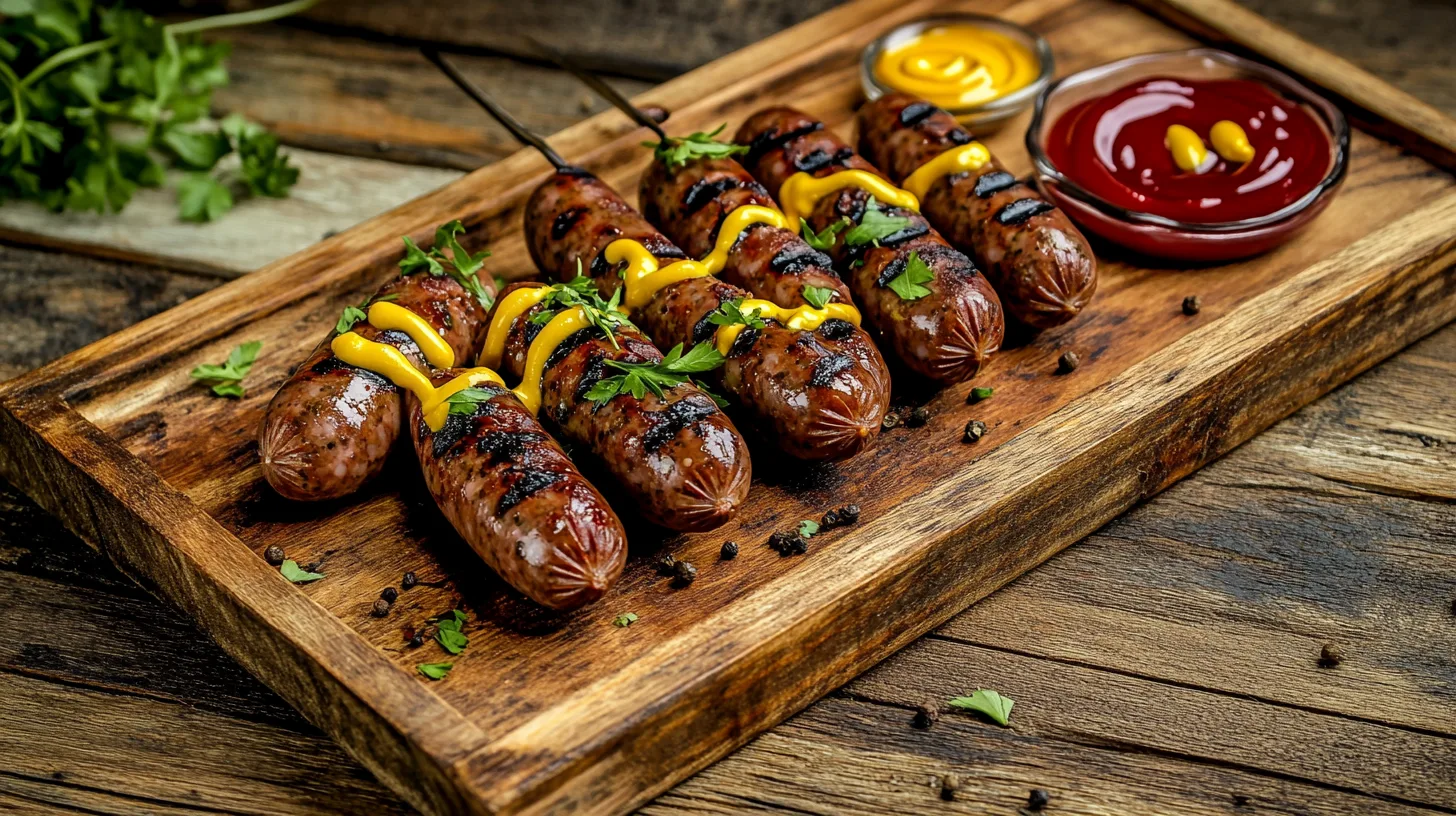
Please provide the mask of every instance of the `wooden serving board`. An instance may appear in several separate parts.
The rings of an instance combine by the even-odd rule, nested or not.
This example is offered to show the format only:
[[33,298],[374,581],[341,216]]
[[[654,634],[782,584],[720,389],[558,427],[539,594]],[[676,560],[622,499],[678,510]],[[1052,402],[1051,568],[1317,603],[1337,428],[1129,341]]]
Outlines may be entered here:
[[[998,355],[976,384],[995,387],[994,399],[966,406],[967,385],[924,396],[933,415],[926,427],[888,431],[874,449],[840,466],[804,467],[755,450],[755,492],[739,520],[712,534],[669,537],[635,526],[630,563],[619,587],[598,605],[571,615],[549,615],[514,595],[468,551],[434,508],[408,455],[354,501],[297,507],[274,497],[258,477],[255,430],[268,397],[349,304],[393,272],[403,233],[424,240],[437,223],[460,217],[495,253],[490,270],[513,278],[533,274],[521,238],[522,202],[548,169],[540,157],[524,152],[0,387],[0,470],[140,582],[192,615],[220,644],[419,808],[430,813],[619,812],[645,800],[841,683],[1116,515],[1456,315],[1456,122],[1223,0],[1173,0],[1140,8],[1107,0],[981,0],[948,3],[859,0],[655,89],[640,101],[670,108],[674,133],[736,124],[764,104],[791,102],[847,132],[859,94],[856,67],[860,47],[891,25],[935,11],[961,9],[1003,14],[1048,36],[1063,74],[1118,58],[1195,44],[1187,30],[1245,45],[1329,90],[1359,116],[1348,181],[1326,213],[1289,246],[1247,262],[1196,269],[1153,268],[1104,247],[1099,297],[1079,320]],[[639,131],[614,112],[572,127],[553,140],[559,150],[630,195],[647,160]],[[471,644],[444,682],[427,682],[413,666],[447,658],[434,643],[410,650],[407,637],[430,617],[458,605],[469,611]],[[189,382],[188,370],[254,338],[265,344],[242,401],[219,399]],[[782,558],[764,544],[771,533],[850,501],[863,507],[862,523],[814,538],[807,556]],[[259,556],[275,543],[301,564],[321,560],[325,580],[293,586]],[[699,565],[698,582],[682,590],[655,575],[648,562],[664,549]],[[1027,171],[1021,120],[986,140],[1014,170]],[[425,583],[402,594],[388,618],[370,617],[371,602],[408,569]],[[992,429],[977,445],[961,443],[961,426],[977,417]],[[1073,374],[1052,374],[1065,349],[1084,361]],[[737,561],[717,560],[724,540],[741,544]],[[1203,312],[1185,317],[1181,301],[1199,294]],[[610,624],[626,611],[640,616],[629,629]]]

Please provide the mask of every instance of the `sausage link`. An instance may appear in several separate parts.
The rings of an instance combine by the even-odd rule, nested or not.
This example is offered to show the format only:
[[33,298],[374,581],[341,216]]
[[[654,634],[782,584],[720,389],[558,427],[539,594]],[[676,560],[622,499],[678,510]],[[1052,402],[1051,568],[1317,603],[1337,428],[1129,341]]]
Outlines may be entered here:
[[[649,392],[640,400],[625,392],[599,405],[584,397],[599,380],[618,373],[605,364],[608,359],[642,363],[662,360],[662,353],[634,328],[624,325],[616,335],[617,348],[598,330],[586,329],[569,336],[549,358],[541,381],[542,415],[558,430],[561,437],[590,451],[649,521],[677,531],[706,531],[724,524],[742,503],[750,487],[751,468],[746,444],[728,417],[718,409],[712,398],[690,383],[666,389],[661,398]],[[528,347],[541,327],[529,319],[544,307],[537,305],[515,320],[507,332],[501,372],[516,380],[522,376]],[[525,284],[509,286],[506,293]]]
[[[477,388],[493,393],[489,400],[474,405],[473,413],[451,413],[441,430],[433,433],[423,419],[420,401],[412,394],[406,395],[415,450],[428,488],[445,517],[485,563],[513,587],[540,605],[560,610],[577,608],[599,599],[623,572],[627,540],[621,523],[606,502],[517,398],[501,387],[486,383]],[[459,371],[435,374],[437,386]]]
[[[380,472],[402,430],[403,405],[401,391],[383,376],[342,363],[331,352],[332,331],[278,390],[265,411],[258,438],[262,474],[273,489],[285,498],[301,501],[335,499],[351,494]],[[481,344],[487,324],[485,308],[454,279],[420,274],[391,277],[370,300],[386,297],[427,320],[450,345],[459,361],[469,360]],[[365,338],[395,346],[425,372],[429,369],[415,343],[403,332],[379,330],[361,320],[352,329]]]
[[[852,248],[839,239],[828,254],[845,277],[867,321],[907,368],[937,383],[951,384],[971,379],[1001,344],[1005,328],[1001,304],[994,290],[967,257],[950,247],[917,212],[879,205],[889,214],[909,219],[909,226],[875,244]],[[744,165],[775,197],[786,178],[803,171],[820,177],[851,168],[883,175],[819,121],[790,108],[771,108],[755,114],[739,130],[735,140],[750,146]],[[869,195],[859,188],[848,188],[822,199],[806,220],[818,232],[845,217],[858,224],[867,210]],[[912,253],[935,273],[925,285],[930,293],[917,299],[903,300],[888,284],[905,271]]]
[[[711,375],[722,388],[785,453],[805,460],[845,459],[868,446],[877,435],[888,404],[888,376],[872,344],[856,341],[857,330],[846,321],[828,321],[814,332],[792,330],[770,319],[762,329],[743,331],[728,352],[725,365]],[[569,280],[579,267],[590,272],[604,296],[611,296],[623,283],[602,253],[610,243],[623,237],[638,241],[664,264],[686,256],[608,186],[590,175],[558,173],[538,189],[528,205],[527,242],[539,266],[548,273]],[[689,346],[712,339],[718,327],[707,319],[727,301],[750,296],[749,292],[713,277],[698,277],[664,286],[633,316],[660,347]]]
[[[1097,287],[1096,261],[1089,244],[1064,213],[993,160],[978,170],[947,176],[932,184],[921,204],[921,211],[955,246],[973,257],[995,287],[1009,316],[1037,330],[1070,321],[1090,302]],[[912,96],[894,92],[863,106],[859,112],[860,151],[898,183],[942,152],[970,142],[973,136],[946,112]]]

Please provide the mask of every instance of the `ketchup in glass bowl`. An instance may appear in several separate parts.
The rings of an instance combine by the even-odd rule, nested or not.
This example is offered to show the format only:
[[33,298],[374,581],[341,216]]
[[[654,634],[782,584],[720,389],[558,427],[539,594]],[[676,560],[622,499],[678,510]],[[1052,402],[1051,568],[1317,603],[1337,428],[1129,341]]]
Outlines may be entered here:
[[1041,188],[1087,230],[1143,254],[1193,262],[1223,261],[1263,252],[1287,240],[1323,210],[1346,175],[1349,128],[1336,107],[1281,72],[1212,48],[1187,51],[1136,57],[1072,75],[1048,87],[1039,97],[1027,140]]

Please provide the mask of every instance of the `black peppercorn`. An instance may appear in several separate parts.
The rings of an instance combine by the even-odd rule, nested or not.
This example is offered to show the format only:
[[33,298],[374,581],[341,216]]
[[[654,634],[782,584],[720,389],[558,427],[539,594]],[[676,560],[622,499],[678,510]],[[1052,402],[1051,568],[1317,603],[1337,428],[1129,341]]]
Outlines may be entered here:
[[892,411],[886,414],[882,421],[882,430],[888,431],[900,425],[901,420],[899,415]]
[[842,525],[852,525],[857,523],[860,519],[861,511],[857,504],[849,504],[838,509],[838,514]]
[[1322,646],[1320,656],[1317,662],[1321,668],[1330,669],[1334,668],[1341,664],[1344,658],[1344,654],[1343,650],[1339,645],[1332,643],[1327,643]]
[[302,568],[308,572],[317,572],[321,568],[322,560],[309,563]]
[[1034,811],[1041,811],[1049,804],[1050,798],[1049,792],[1043,789],[1031,789],[1028,799],[1028,809]]
[[820,532],[823,532],[839,525],[841,522],[840,514],[835,510],[830,510],[823,515],[820,525]]
[[1059,359],[1057,373],[1060,374],[1066,374],[1077,369],[1080,364],[1080,360],[1078,356],[1075,352],[1069,351],[1062,354]]
[[408,642],[408,645],[412,648],[418,648],[422,646],[424,641],[424,632],[421,630],[417,630],[412,636]]
[[397,590],[393,587],[386,587],[381,591],[380,598],[383,600],[391,604],[397,600],[398,594]]
[[942,776],[941,781],[941,798],[946,801],[954,801],[956,793],[960,786],[960,779],[957,774],[949,773]]
[[374,617],[384,617],[389,614],[391,607],[391,603],[383,598],[379,598],[374,601],[371,612]]
[[679,560],[675,562],[674,571],[674,579],[677,584],[684,586],[691,584],[697,578],[698,570],[694,565],[684,560]]
[[970,420],[964,428],[963,441],[967,443],[973,443],[978,441],[987,433],[987,426],[982,420]]
[[769,539],[769,546],[784,556],[807,553],[807,541],[795,532],[775,532]]
[[1183,314],[1190,316],[1198,314],[1201,308],[1201,302],[1199,297],[1195,295],[1186,296],[1182,303],[1182,310]]
[[907,427],[915,428],[923,426],[928,422],[930,415],[929,410],[923,406],[919,406],[912,410],[905,422]]
[[733,541],[727,541],[722,546],[719,557],[723,560],[734,560],[738,555],[739,551],[739,547],[737,543]]
[[912,721],[912,725],[917,728],[924,729],[928,729],[938,721],[940,713],[940,707],[938,702],[934,701],[929,701],[917,707],[916,713]]
[[283,549],[275,544],[266,548],[264,555],[265,561],[269,564],[275,566],[280,566],[285,559],[285,553]]
[[418,582],[417,575],[413,572],[406,572],[403,576],[401,583],[401,589],[408,590],[414,587]]
[[664,576],[673,576],[675,573],[677,561],[670,553],[663,553],[655,560],[653,565],[658,574]]

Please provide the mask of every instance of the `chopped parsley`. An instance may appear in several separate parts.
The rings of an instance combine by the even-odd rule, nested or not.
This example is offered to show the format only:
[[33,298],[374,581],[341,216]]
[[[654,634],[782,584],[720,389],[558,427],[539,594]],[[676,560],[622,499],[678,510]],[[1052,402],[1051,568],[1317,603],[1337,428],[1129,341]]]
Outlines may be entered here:
[[350,330],[355,323],[366,320],[368,306],[376,302],[389,302],[397,299],[397,295],[392,294],[373,299],[367,298],[357,306],[353,305],[345,306],[335,327],[335,333],[342,334]]
[[656,159],[665,163],[669,169],[683,166],[692,161],[703,158],[723,158],[748,152],[749,147],[718,140],[714,138],[725,129],[726,123],[710,133],[696,132],[686,137],[678,138],[671,137],[659,142],[646,141],[641,143],[644,147],[652,148]]
[[928,296],[933,292],[924,285],[934,280],[934,272],[918,255],[914,250],[908,256],[904,270],[888,282],[888,286],[903,300],[912,301]]
[[211,387],[212,392],[218,396],[241,398],[246,394],[241,382],[249,372],[262,345],[262,341],[250,341],[240,345],[233,350],[224,364],[220,365],[204,364],[194,367],[189,374],[191,378]]
[[1003,727],[1009,725],[1009,717],[1015,701],[989,689],[978,689],[970,697],[957,697],[950,700],[949,705],[956,708],[979,712]]
[[806,219],[801,218],[801,233],[804,240],[813,248],[820,251],[830,251],[835,244],[837,235],[853,224],[847,217],[841,217],[840,219],[828,225],[821,231],[816,233]]
[[446,402],[449,406],[448,414],[455,415],[459,414],[470,415],[474,414],[478,404],[488,402],[494,395],[491,391],[473,387],[464,389],[447,397]]
[[435,619],[436,629],[435,639],[446,651],[453,655],[458,655],[469,645],[469,639],[462,630],[463,625],[469,620],[462,611],[455,609]]
[[608,301],[601,297],[593,280],[581,274],[578,267],[578,275],[570,282],[553,285],[545,298],[541,301],[543,308],[530,319],[533,324],[544,325],[552,320],[558,312],[570,308],[581,308],[587,321],[602,332],[615,349],[620,347],[616,339],[616,332],[620,327],[632,325],[619,306],[624,287],[619,287]]
[[723,364],[725,357],[709,342],[701,342],[684,354],[682,342],[674,346],[662,360],[651,363],[634,363],[607,359],[604,364],[624,373],[600,379],[586,394],[587,399],[598,404],[602,404],[625,392],[637,399],[643,399],[649,391],[660,398],[665,395],[665,390],[687,382],[691,379],[689,375],[713,370]]
[[409,275],[424,271],[433,276],[448,275],[457,281],[488,310],[495,300],[479,279],[478,274],[490,252],[485,250],[473,255],[462,247],[457,237],[466,230],[458,219],[437,227],[432,248],[427,251],[422,249],[408,236],[401,237],[407,252],[399,263],[402,274]]
[[859,223],[843,235],[846,245],[852,247],[874,244],[909,227],[912,223],[911,218],[887,215],[878,205],[874,198],[870,197],[867,203],[865,212]]
[[324,578],[324,574],[308,571],[299,566],[296,561],[289,559],[283,561],[280,567],[280,573],[288,580],[294,583],[305,583],[315,581]]
[[800,521],[797,531],[798,536],[804,539],[808,539],[819,533],[821,528],[821,523],[808,519]]
[[742,304],[745,298],[739,297],[721,303],[719,308],[709,315],[708,319],[713,325],[722,326],[743,325],[750,329],[763,329],[766,324],[756,311],[742,312]]
[[633,623],[639,620],[639,616],[633,612],[628,612],[613,619],[612,624],[617,627],[622,628],[628,627]]
[[432,680],[441,680],[450,672],[453,667],[453,663],[442,662],[436,663],[421,664],[417,665],[417,670],[423,675]]
[[835,294],[835,290],[825,287],[818,287],[810,285],[806,285],[802,291],[802,295],[805,301],[817,309],[824,309],[833,298]]

